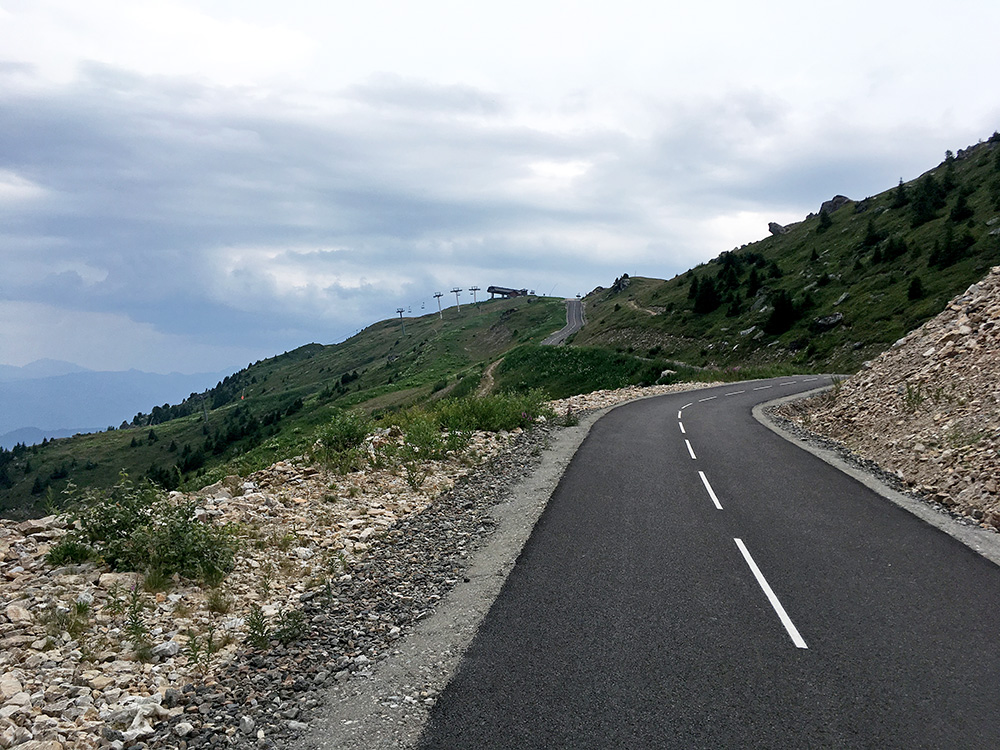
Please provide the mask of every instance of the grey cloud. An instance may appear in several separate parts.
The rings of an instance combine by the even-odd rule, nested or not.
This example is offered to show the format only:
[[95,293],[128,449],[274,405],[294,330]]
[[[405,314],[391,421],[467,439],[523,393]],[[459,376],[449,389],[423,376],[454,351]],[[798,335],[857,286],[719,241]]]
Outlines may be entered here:
[[[201,343],[287,348],[312,339],[329,342],[451,284],[514,284],[572,295],[625,272],[670,275],[694,252],[709,258],[728,247],[679,247],[669,228],[650,216],[650,205],[691,217],[773,206],[809,211],[819,198],[853,189],[842,184],[860,173],[875,182],[887,173],[898,179],[902,153],[860,147],[867,133],[845,127],[796,150],[787,106],[757,92],[661,110],[648,138],[607,130],[551,134],[505,121],[505,104],[487,92],[384,77],[346,92],[350,106],[329,100],[330,116],[305,111],[277,98],[259,102],[238,89],[210,88],[185,80],[153,79],[91,64],[77,83],[59,90],[0,89],[0,166],[43,187],[46,195],[5,214],[5,251],[11,259],[44,259],[56,270],[81,262],[107,272],[106,279],[86,281],[70,270],[0,280],[0,296],[10,299],[48,301],[82,310],[116,312]],[[593,166],[569,188],[539,196],[515,187],[537,162],[582,162]],[[279,256],[272,261],[223,267],[227,252],[266,247]],[[582,261],[562,236],[586,237],[588,231],[605,237],[603,248]],[[301,288],[282,288],[275,262],[315,280]],[[390,267],[402,279],[392,288],[356,280]],[[0,67],[0,76],[27,71]],[[336,275],[355,280],[329,282]]]

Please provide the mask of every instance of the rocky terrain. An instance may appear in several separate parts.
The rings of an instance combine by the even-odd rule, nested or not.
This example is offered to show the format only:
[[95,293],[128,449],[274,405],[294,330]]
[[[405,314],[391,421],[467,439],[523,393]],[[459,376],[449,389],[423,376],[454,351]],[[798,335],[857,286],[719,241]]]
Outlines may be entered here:
[[811,431],[842,444],[855,454],[896,475],[905,486],[926,499],[988,527],[1000,529],[1000,287],[1000,267],[994,267],[987,276],[951,301],[943,312],[915,330],[828,394],[783,406],[778,414]]
[[[532,470],[557,423],[543,423],[526,432],[476,434],[470,450],[448,460],[423,463],[419,483],[396,468],[372,469],[337,476],[300,458],[284,461],[244,479],[234,477],[195,493],[205,523],[238,523],[243,540],[234,571],[215,589],[177,579],[160,592],[144,592],[136,574],[112,572],[94,563],[53,568],[43,556],[67,531],[68,519],[53,516],[19,523],[0,521],[0,747],[24,750],[86,750],[101,748],[283,747],[303,731],[325,688],[374,667],[462,576],[465,558],[493,528],[491,510],[515,482]],[[573,415],[638,398],[703,386],[690,384],[597,392],[552,403],[561,423],[572,422]],[[433,703],[434,694],[419,690],[398,701]],[[136,653],[134,633],[148,642],[149,654]],[[251,622],[254,604],[265,622]],[[264,642],[252,643],[264,629]]]

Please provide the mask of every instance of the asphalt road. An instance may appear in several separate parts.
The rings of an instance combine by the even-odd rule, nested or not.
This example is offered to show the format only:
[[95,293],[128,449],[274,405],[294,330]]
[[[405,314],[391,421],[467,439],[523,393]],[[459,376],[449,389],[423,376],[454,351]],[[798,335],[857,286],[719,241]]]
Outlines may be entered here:
[[585,322],[583,311],[583,305],[581,301],[577,299],[566,299],[567,320],[567,324],[564,328],[548,337],[541,342],[541,345],[550,345],[555,346],[563,344],[569,336],[581,329]]
[[420,748],[725,748],[739,747],[1000,748],[1000,671],[996,645],[1000,597],[1000,568],[754,421],[752,405],[821,384],[801,377],[740,384],[640,401],[618,408],[596,423],[564,475],[455,675],[435,706]]

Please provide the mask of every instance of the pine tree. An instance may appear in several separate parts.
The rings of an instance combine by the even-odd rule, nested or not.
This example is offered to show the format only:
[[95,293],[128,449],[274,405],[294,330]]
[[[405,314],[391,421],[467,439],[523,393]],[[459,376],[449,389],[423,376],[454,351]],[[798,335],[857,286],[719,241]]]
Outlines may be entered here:
[[774,299],[774,306],[770,316],[764,326],[764,332],[773,335],[779,335],[789,329],[795,321],[796,317],[796,310],[791,298],[787,291],[783,290],[779,290]]
[[705,278],[699,285],[697,293],[694,303],[694,313],[703,314],[713,311],[720,305],[721,301],[715,284],[711,278]]
[[911,201],[903,182],[902,178],[900,178],[898,186],[893,194],[893,199],[890,207],[896,209],[904,207]]
[[911,225],[915,228],[937,217],[937,211],[945,205],[945,192],[932,174],[928,173],[918,182],[912,200],[912,214]]
[[956,202],[949,215],[949,219],[953,222],[960,222],[972,217],[974,212],[968,203],[969,190],[967,188],[959,191]]
[[819,221],[817,229],[817,233],[823,233],[832,226],[832,220],[829,215],[825,210],[821,210],[819,216]]
[[876,229],[873,219],[869,218],[868,224],[867,224],[865,237],[863,239],[862,243],[864,247],[873,247],[879,243],[883,238],[882,234]]

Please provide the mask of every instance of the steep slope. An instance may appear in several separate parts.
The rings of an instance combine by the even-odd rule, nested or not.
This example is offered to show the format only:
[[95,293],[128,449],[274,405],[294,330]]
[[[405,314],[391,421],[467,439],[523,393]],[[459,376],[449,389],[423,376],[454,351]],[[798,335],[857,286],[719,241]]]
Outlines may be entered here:
[[621,351],[656,354],[696,365],[722,368],[790,362],[799,369],[850,372],[938,312],[948,300],[1000,262],[1000,134],[988,141],[947,156],[943,163],[916,179],[859,202],[838,196],[801,222],[784,227],[772,225],[773,236],[733,250],[668,281],[624,276],[607,289],[598,288],[585,297],[588,324],[572,341],[573,345],[604,345]]
[[784,407],[784,415],[809,429],[837,441],[896,474],[910,486],[937,501],[1000,530],[1000,350],[1000,267],[996,267],[983,279],[952,300],[944,311],[911,333],[829,395]]

